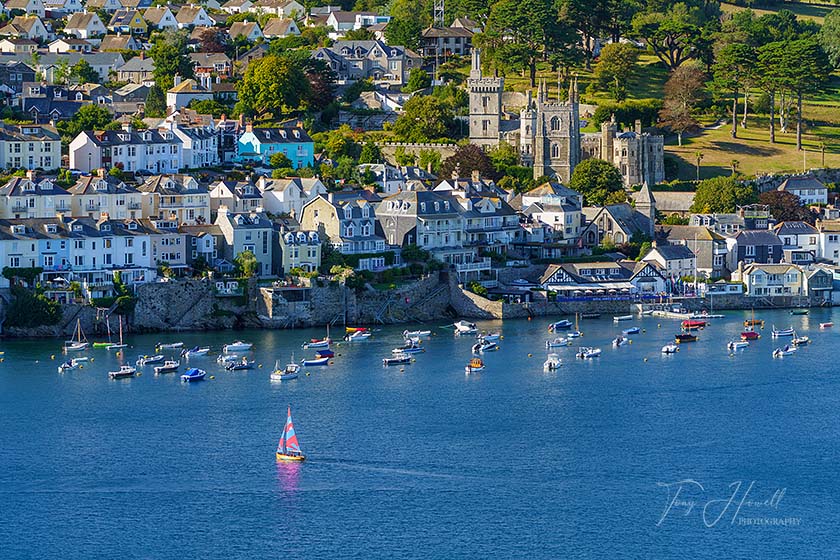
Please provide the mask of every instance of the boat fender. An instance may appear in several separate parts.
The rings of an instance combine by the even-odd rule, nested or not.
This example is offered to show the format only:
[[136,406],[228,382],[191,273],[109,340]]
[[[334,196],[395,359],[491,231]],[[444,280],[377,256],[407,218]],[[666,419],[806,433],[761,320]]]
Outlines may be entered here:
[[630,340],[629,339],[628,344],[632,344],[633,342],[634,341]]
[[50,359],[53,360],[55,359],[55,355],[51,355]]
[[661,328],[661,323],[658,323],[657,326],[657,328]]
[[307,372],[306,375],[307,377],[311,375],[310,372]]
[[84,366],[80,364],[79,367],[79,369],[83,369]]
[[528,356],[529,358],[532,357],[532,354],[529,353]]
[[136,374],[138,377],[142,375],[142,372],[139,372]]
[[642,360],[645,362],[649,361],[648,360],[648,358],[646,357]]
[[215,376],[210,376],[209,379],[214,380],[215,378]]
[[503,340],[504,338],[504,336],[502,335],[500,335],[500,340]]

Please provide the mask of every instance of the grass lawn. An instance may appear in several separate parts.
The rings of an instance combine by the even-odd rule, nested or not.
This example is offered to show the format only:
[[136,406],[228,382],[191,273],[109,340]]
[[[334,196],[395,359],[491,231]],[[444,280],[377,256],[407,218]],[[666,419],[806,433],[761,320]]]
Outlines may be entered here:
[[[749,8],[759,16],[770,13],[775,13],[783,9],[793,12],[798,18],[806,20],[812,20],[818,23],[822,24],[825,16],[831,11],[836,8],[826,4],[795,2],[786,2],[781,4],[772,6],[754,6]],[[747,9],[746,7],[725,3],[721,3],[722,12],[729,13]]]
[[[801,172],[803,168],[803,153],[796,150],[795,129],[783,135],[776,129],[776,144],[769,144],[768,137],[767,119],[750,118],[747,129],[738,128],[738,139],[731,138],[731,126],[727,125],[716,129],[706,129],[698,136],[683,139],[683,146],[677,146],[675,138],[666,145],[666,153],[678,157],[679,179],[691,180],[696,178],[695,153],[699,151],[703,154],[700,179],[731,174],[731,160],[739,161],[738,171],[747,175],[784,172]],[[822,168],[821,138],[814,133],[822,131],[812,129],[802,136],[805,149],[805,168]],[[840,146],[827,145],[825,156],[825,167],[840,167]],[[840,133],[838,127],[827,127],[833,135]]]

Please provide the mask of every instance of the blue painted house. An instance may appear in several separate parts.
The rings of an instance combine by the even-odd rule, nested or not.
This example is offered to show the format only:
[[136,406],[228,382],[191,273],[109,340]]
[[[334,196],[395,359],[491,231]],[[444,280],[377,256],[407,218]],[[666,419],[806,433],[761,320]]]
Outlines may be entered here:
[[314,164],[314,142],[299,123],[272,128],[253,128],[251,124],[246,125],[245,131],[238,140],[238,162],[261,162],[267,165],[272,155],[281,151],[287,156],[295,168],[308,167]]

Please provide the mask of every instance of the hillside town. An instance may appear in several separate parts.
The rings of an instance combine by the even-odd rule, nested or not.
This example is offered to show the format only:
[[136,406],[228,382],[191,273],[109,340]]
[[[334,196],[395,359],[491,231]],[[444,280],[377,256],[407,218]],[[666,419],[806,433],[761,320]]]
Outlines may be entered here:
[[[227,279],[254,278],[269,285],[318,276],[356,278],[358,290],[385,290],[440,269],[478,297],[514,302],[615,299],[634,300],[738,294],[766,302],[783,295],[787,304],[830,305],[840,299],[840,213],[831,168],[757,177],[729,171],[701,180],[702,153],[696,157],[697,178],[688,189],[674,188],[665,149],[667,140],[688,131],[645,113],[601,107],[576,73],[556,72],[553,80],[528,70],[504,70],[488,38],[493,20],[440,14],[412,34],[403,29],[407,17],[341,6],[306,7],[295,0],[210,0],[181,6],[140,0],[69,1],[7,0],[0,32],[0,71],[3,102],[0,129],[0,260],[4,264],[0,290],[25,286],[46,301],[101,303],[139,285],[203,277],[228,290]],[[641,52],[645,42],[616,37],[584,41],[593,62],[621,44]],[[516,278],[516,269],[530,270],[531,278]]]

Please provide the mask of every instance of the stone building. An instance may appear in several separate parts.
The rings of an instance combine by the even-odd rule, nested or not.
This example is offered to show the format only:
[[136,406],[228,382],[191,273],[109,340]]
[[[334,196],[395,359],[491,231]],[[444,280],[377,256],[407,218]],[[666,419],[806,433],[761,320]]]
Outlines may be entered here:
[[619,131],[614,116],[610,121],[602,123],[598,153],[592,155],[613,163],[620,171],[626,186],[643,184],[652,185],[664,182],[665,178],[664,169],[664,136],[643,133],[640,119],[635,121],[635,129],[631,131]]
[[570,86],[568,102],[549,101],[546,83],[541,81],[536,100],[528,105],[520,114],[520,151],[531,155],[534,180],[543,177],[556,177],[563,182],[569,181],[573,171],[581,157],[581,139],[577,79]]
[[504,79],[497,77],[484,77],[481,70],[480,49],[473,49],[470,76],[467,82],[469,93],[469,128],[470,142],[485,149],[497,146],[500,141],[500,130],[502,106],[502,95],[504,88]]

